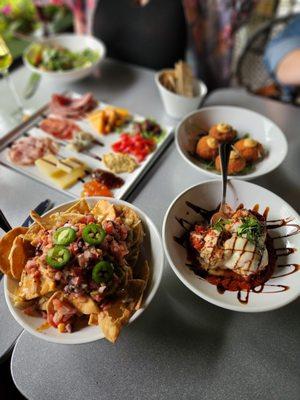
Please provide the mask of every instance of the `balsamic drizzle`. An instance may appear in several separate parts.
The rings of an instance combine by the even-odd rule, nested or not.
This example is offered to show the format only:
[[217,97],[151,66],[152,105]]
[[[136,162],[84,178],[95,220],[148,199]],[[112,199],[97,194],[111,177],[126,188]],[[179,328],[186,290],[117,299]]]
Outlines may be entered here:
[[273,276],[269,279],[275,279],[281,277],[287,276],[292,274],[300,270],[300,264],[292,263],[288,264],[284,264],[278,265],[275,267],[280,268],[284,268],[291,267],[292,269],[290,271],[283,273],[279,275],[271,275]]
[[[293,263],[276,265],[277,258],[294,253],[297,249],[290,247],[282,247],[274,248],[274,241],[280,238],[289,237],[300,233],[300,226],[296,224],[291,224],[292,218],[273,220],[266,220],[270,209],[267,206],[262,215],[266,221],[266,226],[267,230],[276,229],[285,226],[289,226],[294,228],[291,232],[273,237],[267,235],[267,246],[269,257],[269,263],[268,268],[261,272],[260,281],[254,282],[255,286],[249,285],[247,289],[237,290],[237,299],[241,304],[248,304],[250,292],[263,294],[284,292],[289,289],[290,286],[278,284],[267,284],[266,281],[290,275],[300,270],[300,264]],[[211,283],[215,284],[217,289],[218,293],[223,294],[227,289],[220,283],[216,283],[210,282],[210,276],[209,272],[199,267],[198,254],[196,250],[191,245],[189,239],[190,233],[195,225],[184,218],[175,217],[177,221],[183,229],[182,235],[178,237],[174,236],[173,239],[180,245],[186,249],[187,253],[187,261],[186,266],[194,272],[200,279],[207,280]],[[219,207],[213,210],[207,210],[186,200],[186,205],[200,216],[203,221],[209,223],[213,214],[218,211]],[[275,268],[284,268],[291,267],[290,270],[279,275],[274,275]],[[253,208],[254,212],[258,213],[259,206],[257,203]],[[263,291],[267,287],[277,288],[278,289]],[[240,204],[237,209],[243,208],[243,204]]]

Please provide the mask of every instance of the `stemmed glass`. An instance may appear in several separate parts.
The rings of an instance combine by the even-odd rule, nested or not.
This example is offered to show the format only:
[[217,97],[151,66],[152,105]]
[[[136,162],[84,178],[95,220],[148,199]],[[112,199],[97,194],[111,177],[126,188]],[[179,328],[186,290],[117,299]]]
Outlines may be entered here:
[[93,23],[94,15],[96,10],[97,4],[99,0],[33,0],[36,9],[37,15],[43,27],[43,36],[49,36],[49,21],[47,15],[44,10],[47,5],[65,6],[69,8],[73,14],[74,22],[74,29],[77,34],[81,34],[92,35],[93,31]]
[[47,37],[53,34],[54,32],[53,22],[51,14],[49,15],[47,11],[47,7],[52,5],[57,6],[64,6],[64,2],[60,0],[59,1],[55,0],[33,0],[33,3],[35,7],[37,17],[41,25],[42,29],[41,33],[41,37]]
[[[17,110],[12,113],[13,118],[15,122],[20,122],[25,114],[25,110],[11,78],[9,73],[9,69],[13,61],[13,58],[4,40],[0,34],[0,73],[6,81],[9,89],[12,95],[17,106]],[[1,120],[5,120],[2,117]]]

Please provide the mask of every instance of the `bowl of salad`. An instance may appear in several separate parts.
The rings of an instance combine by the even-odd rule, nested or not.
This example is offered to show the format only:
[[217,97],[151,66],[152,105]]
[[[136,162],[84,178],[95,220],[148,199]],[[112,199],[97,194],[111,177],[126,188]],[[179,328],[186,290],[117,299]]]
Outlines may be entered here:
[[94,37],[85,35],[67,34],[62,34],[53,36],[31,44],[25,51],[23,57],[24,63],[28,69],[35,73],[39,74],[43,77],[56,82],[73,82],[84,78],[90,75],[105,57],[106,49],[103,42]]

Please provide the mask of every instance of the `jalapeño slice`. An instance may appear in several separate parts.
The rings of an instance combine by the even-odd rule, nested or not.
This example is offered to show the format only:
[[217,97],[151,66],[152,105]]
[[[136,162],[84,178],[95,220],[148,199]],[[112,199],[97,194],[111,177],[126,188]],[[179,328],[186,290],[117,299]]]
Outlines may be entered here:
[[92,245],[96,245],[101,243],[104,239],[106,235],[105,231],[99,224],[91,223],[84,228],[82,232],[82,236],[85,242]]
[[114,269],[113,264],[107,261],[99,261],[94,267],[92,271],[92,278],[95,282],[99,284],[101,283],[105,283],[110,281],[113,275]]
[[54,232],[53,239],[55,244],[59,245],[63,245],[65,246],[75,241],[76,237],[76,232],[73,228],[67,227],[61,227]]
[[63,246],[59,245],[54,246],[56,247],[51,248],[48,252],[46,256],[46,262],[51,266],[56,269],[60,269],[64,267],[69,261],[71,257],[71,254],[69,250]]

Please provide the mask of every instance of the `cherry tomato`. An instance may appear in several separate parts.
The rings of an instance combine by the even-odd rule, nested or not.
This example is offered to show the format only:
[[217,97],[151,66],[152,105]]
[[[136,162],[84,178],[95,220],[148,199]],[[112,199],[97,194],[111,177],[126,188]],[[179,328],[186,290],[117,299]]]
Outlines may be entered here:
[[147,156],[150,153],[154,150],[155,144],[154,140],[145,138],[139,133],[135,134],[136,135],[131,135],[127,133],[122,133],[118,141],[112,145],[113,150],[117,152],[125,153],[130,154],[134,156],[138,162],[142,162]]

